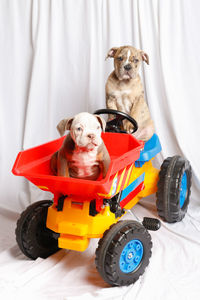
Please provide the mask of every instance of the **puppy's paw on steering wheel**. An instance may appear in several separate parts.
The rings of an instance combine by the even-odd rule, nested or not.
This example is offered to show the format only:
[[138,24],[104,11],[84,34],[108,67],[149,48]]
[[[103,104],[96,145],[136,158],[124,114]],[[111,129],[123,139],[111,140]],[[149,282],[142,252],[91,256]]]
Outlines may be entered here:
[[124,130],[128,133],[132,133],[134,129],[133,123],[132,125],[129,121],[125,120],[123,122],[123,126]]

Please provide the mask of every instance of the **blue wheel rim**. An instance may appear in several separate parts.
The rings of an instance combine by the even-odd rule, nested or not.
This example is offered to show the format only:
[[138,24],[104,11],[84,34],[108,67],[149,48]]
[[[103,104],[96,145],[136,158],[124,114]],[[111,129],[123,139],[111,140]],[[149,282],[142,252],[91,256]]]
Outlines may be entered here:
[[185,202],[186,197],[187,193],[187,175],[185,171],[184,173],[181,180],[180,193],[180,208],[182,208]]
[[144,250],[143,245],[141,241],[136,239],[132,239],[134,240],[129,241],[123,249],[120,256],[119,263],[120,270],[124,273],[130,273],[137,269],[143,257]]

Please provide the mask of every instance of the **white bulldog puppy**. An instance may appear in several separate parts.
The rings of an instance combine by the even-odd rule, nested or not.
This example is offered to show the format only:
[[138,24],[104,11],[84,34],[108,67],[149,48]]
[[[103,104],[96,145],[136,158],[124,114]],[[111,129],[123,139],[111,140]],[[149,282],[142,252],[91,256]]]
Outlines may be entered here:
[[105,130],[106,122],[100,116],[89,114],[91,113],[83,112],[78,114],[73,118],[65,119],[59,122],[57,128],[61,136],[65,133],[66,130],[70,130],[63,143],[62,147],[55,153],[53,155],[51,159],[51,169],[55,175],[90,180],[97,180],[102,172],[103,179],[106,176],[110,162],[109,154],[101,137],[101,132]]

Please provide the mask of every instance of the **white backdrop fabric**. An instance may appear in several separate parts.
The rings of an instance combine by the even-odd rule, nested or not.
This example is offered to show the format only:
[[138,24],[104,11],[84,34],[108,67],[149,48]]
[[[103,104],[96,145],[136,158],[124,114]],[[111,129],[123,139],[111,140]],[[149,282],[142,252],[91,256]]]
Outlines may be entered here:
[[[199,299],[200,289],[199,285],[200,271],[200,161],[199,146],[200,128],[199,124],[200,114],[200,37],[199,33],[200,19],[200,2],[195,0],[86,0],[22,1],[0,0],[0,138],[1,142],[0,153],[0,214],[0,299],[128,299],[142,300],[147,299]],[[95,269],[94,254],[97,241],[93,240],[89,248],[83,253],[62,250],[46,260],[40,259],[32,262],[23,256],[16,245],[14,231],[19,215],[31,202],[53,197],[39,190],[24,179],[13,176],[11,170],[17,154],[20,150],[35,146],[57,138],[56,125],[63,118],[72,116],[82,111],[92,112],[97,109],[105,107],[105,82],[113,67],[113,61],[105,61],[106,53],[112,46],[132,45],[147,52],[150,58],[150,66],[143,65],[141,71],[148,103],[163,149],[157,160],[161,162],[166,157],[178,154],[189,159],[193,170],[193,189],[188,213],[183,221],[177,224],[170,225],[163,222],[160,231],[151,233],[153,241],[153,252],[150,264],[145,273],[135,284],[128,287],[110,288],[104,283]],[[145,216],[157,217],[154,198],[142,200],[132,211],[141,219]],[[131,213],[125,217],[133,218]]]

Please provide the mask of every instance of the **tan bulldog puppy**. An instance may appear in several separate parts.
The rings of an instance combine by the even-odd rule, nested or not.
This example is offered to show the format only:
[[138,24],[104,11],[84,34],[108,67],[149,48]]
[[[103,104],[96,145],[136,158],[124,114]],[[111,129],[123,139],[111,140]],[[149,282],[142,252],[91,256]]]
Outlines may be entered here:
[[[107,108],[118,110],[124,112],[128,114],[136,120],[138,124],[138,129],[133,135],[138,139],[145,141],[149,140],[152,136],[154,132],[154,125],[152,120],[150,114],[147,104],[144,97],[144,91],[140,76],[138,73],[141,62],[144,61],[149,65],[149,60],[148,55],[141,50],[139,50],[131,46],[124,46],[119,48],[115,47],[110,49],[106,57],[114,58],[114,70],[108,78],[106,85],[106,102]],[[129,121],[124,121],[124,129],[128,132],[132,132],[133,126]]]
[[101,132],[105,130],[106,122],[99,116],[90,114],[86,112],[78,114],[73,118],[63,120],[56,126],[61,136],[65,133],[66,129],[70,131],[64,140],[62,147],[55,153],[53,155],[51,159],[51,169],[55,175],[90,180],[97,180],[102,172],[103,179],[106,176],[110,162],[109,154],[101,137]]

